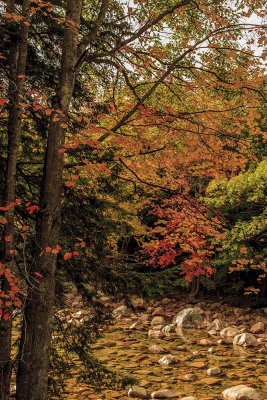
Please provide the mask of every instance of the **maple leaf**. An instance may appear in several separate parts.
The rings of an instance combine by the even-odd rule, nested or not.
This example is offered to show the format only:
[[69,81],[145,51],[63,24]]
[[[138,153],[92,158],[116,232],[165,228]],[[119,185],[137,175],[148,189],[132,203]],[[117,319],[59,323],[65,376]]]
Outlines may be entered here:
[[71,259],[73,255],[72,252],[68,252],[64,254],[64,260],[70,260]]

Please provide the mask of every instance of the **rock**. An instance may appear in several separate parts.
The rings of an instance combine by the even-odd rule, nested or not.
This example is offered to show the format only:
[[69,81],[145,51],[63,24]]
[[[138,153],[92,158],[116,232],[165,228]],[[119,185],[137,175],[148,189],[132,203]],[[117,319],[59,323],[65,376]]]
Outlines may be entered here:
[[238,385],[227,389],[223,391],[222,395],[224,400],[262,400],[260,396],[255,389],[252,388],[245,385]]
[[208,346],[212,345],[212,342],[210,340],[206,339],[202,339],[199,341],[199,345],[204,346]]
[[179,400],[199,400],[197,398],[193,396],[188,396],[190,397],[184,397]]
[[165,314],[165,309],[162,307],[156,307],[154,311],[152,312],[152,316],[165,316],[166,312]]
[[164,325],[165,321],[164,317],[160,316],[156,316],[152,319],[151,324],[151,326]]
[[213,347],[210,347],[207,351],[209,354],[213,354],[214,352],[214,351]]
[[134,296],[130,298],[130,300],[132,304],[135,308],[144,308],[144,299],[140,297],[136,296]]
[[128,397],[133,398],[140,398],[142,399],[147,398],[147,393],[145,389],[141,387],[137,386],[133,386],[129,389],[128,393]]
[[126,305],[122,305],[118,307],[114,310],[113,311],[113,316],[116,318],[122,318],[120,317],[125,316],[130,313],[129,312],[129,311]]
[[221,369],[218,367],[212,367],[214,368],[209,368],[207,371],[207,375],[210,377],[218,375],[222,374],[221,373]]
[[217,331],[213,329],[209,331],[208,330],[208,334],[211,336],[216,336],[217,335]]
[[210,325],[209,325],[207,329],[210,330],[220,331],[225,328],[225,323],[219,319],[217,318],[215,319],[214,319]]
[[165,351],[161,346],[157,345],[152,345],[154,346],[149,347],[149,349],[148,349],[150,353],[157,354],[162,354],[166,353],[166,349]]
[[197,307],[193,307],[195,308],[188,308],[183,310],[176,315],[173,321],[178,327],[187,328],[198,328],[201,323],[202,323],[203,319],[203,310]]
[[241,308],[234,308],[234,309],[233,311],[235,316],[238,317],[242,316],[244,314],[244,310]]
[[184,375],[184,380],[187,381],[195,381],[197,377],[196,376],[196,375],[192,373],[189,373]]
[[253,335],[249,333],[241,333],[243,334],[236,335],[233,340],[233,345],[248,347],[258,346],[258,342],[254,335]]
[[165,328],[162,328],[162,332],[163,332],[165,336],[170,336],[171,333],[175,332],[175,330],[176,326],[174,324],[170,324],[163,327]]
[[149,321],[149,315],[147,314],[141,314],[139,317],[139,321],[143,323],[145,323]]
[[129,327],[130,330],[136,330],[141,329],[143,328],[143,324],[138,320]]
[[164,356],[157,362],[161,365],[166,366],[167,366],[175,364],[178,362],[178,359],[174,356],[172,354],[168,354]]
[[149,330],[148,335],[148,337],[152,339],[152,338],[156,339],[158,338],[162,338],[164,335],[161,330]]
[[251,327],[250,331],[254,334],[258,334],[266,332],[265,331],[265,324],[261,322],[259,322],[255,324]]
[[151,394],[151,398],[156,399],[166,399],[175,398],[178,396],[172,390],[168,389],[163,389],[156,391]]
[[234,338],[236,336],[240,333],[238,329],[234,327],[228,327],[224,328],[224,329],[220,331],[220,335],[221,337],[226,339],[230,338]]
[[214,385],[218,383],[219,381],[220,383],[220,379],[212,377],[207,377],[209,378],[203,378],[197,381],[197,384],[204,385]]

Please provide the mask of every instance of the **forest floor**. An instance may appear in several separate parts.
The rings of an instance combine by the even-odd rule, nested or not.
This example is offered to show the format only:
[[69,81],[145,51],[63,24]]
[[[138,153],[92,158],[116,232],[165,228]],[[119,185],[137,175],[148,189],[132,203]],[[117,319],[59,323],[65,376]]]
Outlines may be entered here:
[[[197,303],[193,305],[181,299],[181,301],[165,298],[160,301],[145,302],[141,299],[135,298],[136,312],[131,311],[121,304],[116,304],[117,308],[114,313],[115,321],[94,345],[94,355],[105,363],[112,370],[123,376],[131,376],[137,380],[141,397],[143,388],[147,393],[147,398],[151,398],[151,393],[165,388],[166,398],[181,399],[188,396],[193,396],[197,400],[212,400],[223,399],[222,393],[225,389],[238,385],[244,385],[254,388],[263,400],[267,398],[267,309],[253,310],[249,308],[237,308],[209,301]],[[129,388],[117,390],[109,389],[97,394],[93,392],[89,386],[84,384],[77,384],[76,379],[70,379],[66,386],[65,395],[67,400],[78,400],[126,399]],[[181,311],[193,307],[199,307],[198,313],[202,316],[195,328],[181,328],[171,325],[175,316]],[[233,337],[243,333],[249,333],[240,337],[240,345],[233,345]]]

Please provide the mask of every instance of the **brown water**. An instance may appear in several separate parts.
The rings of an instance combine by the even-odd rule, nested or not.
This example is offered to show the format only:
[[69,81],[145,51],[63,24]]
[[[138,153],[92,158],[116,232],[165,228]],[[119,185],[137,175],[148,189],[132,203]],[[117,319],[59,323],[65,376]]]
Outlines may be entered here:
[[[170,388],[177,393],[177,398],[185,396],[194,395],[200,400],[212,400],[221,399],[222,390],[237,384],[243,384],[252,385],[261,394],[263,399],[267,399],[267,355],[257,353],[255,349],[247,350],[240,347],[235,348],[231,345],[217,345],[218,338],[212,338],[214,353],[209,355],[206,348],[197,344],[201,338],[208,338],[208,334],[202,330],[183,330],[183,337],[175,334],[168,338],[160,339],[148,339],[148,326],[136,331],[125,330],[126,321],[117,321],[94,346],[94,353],[100,360],[104,361],[111,370],[123,375],[130,375],[138,380],[138,385],[147,389],[148,393],[160,389]],[[127,389],[122,389],[118,391],[106,390],[99,394],[93,393],[89,386],[82,384],[77,385],[74,378],[66,383],[65,399],[70,400],[127,399]],[[148,348],[155,344],[159,345],[180,359],[177,364],[167,367],[162,367],[157,361],[164,355],[148,353]],[[221,367],[221,375],[209,378],[206,371],[211,367]],[[193,372],[195,376],[194,381],[189,382],[185,380],[185,375]],[[192,359],[193,351],[200,353]]]

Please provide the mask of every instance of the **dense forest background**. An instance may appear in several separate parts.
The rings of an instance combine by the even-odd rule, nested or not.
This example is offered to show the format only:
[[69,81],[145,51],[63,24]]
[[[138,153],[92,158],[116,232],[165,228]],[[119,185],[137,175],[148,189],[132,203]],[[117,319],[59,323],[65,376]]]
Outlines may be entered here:
[[[52,332],[62,329],[59,319],[53,319],[55,309],[64,305],[64,296],[75,287],[93,313],[85,329],[76,329],[63,336],[61,345],[70,352],[76,352],[89,372],[85,378],[102,382],[110,373],[90,356],[90,348],[83,344],[92,342],[110,319],[110,312],[99,300],[105,293],[130,302],[129,296],[136,293],[149,297],[181,294],[226,297],[235,301],[264,305],[267,296],[266,241],[266,200],[267,178],[266,143],[267,134],[266,91],[266,56],[267,34],[265,1],[222,1],[210,0],[152,1],[82,0],[72,1],[0,0],[1,19],[0,84],[0,198],[1,206],[0,313],[1,321],[0,332],[1,400],[9,399],[11,370],[17,374],[17,400],[44,400],[53,385],[53,374],[48,375],[52,365],[57,378],[68,370],[67,359],[51,345]],[[11,358],[12,321],[20,319],[18,355]]]

